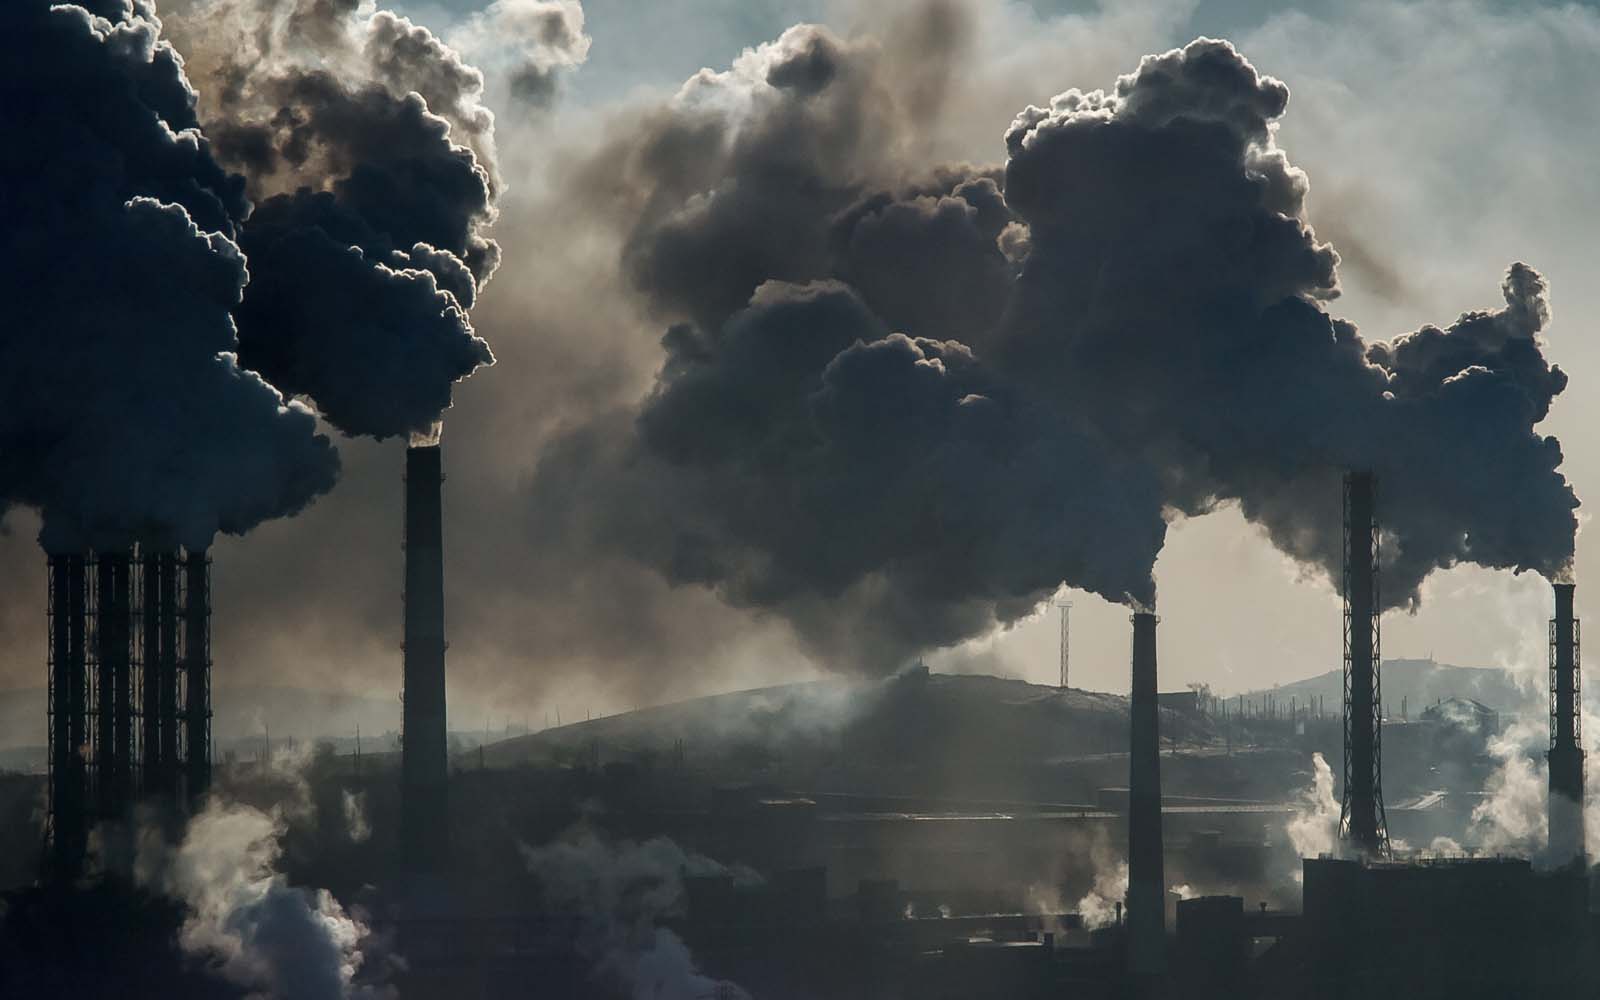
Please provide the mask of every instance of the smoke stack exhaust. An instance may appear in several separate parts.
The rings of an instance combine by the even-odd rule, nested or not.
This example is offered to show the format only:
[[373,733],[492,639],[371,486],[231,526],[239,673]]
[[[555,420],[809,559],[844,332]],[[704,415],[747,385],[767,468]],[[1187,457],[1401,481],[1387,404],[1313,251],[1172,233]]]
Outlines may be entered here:
[[1581,745],[1581,704],[1580,628],[1574,614],[1574,585],[1569,583],[1554,584],[1555,615],[1550,624],[1550,675],[1551,701],[1548,814],[1548,844],[1552,862],[1561,866],[1583,862],[1586,856],[1585,829],[1583,813],[1585,755]]
[[1130,741],[1130,793],[1129,818],[1128,955],[1129,971],[1136,976],[1154,976],[1165,972],[1165,893],[1160,781],[1156,628],[1158,619],[1152,611],[1140,610],[1133,615]]
[[405,489],[405,554],[402,799],[402,855],[412,871],[431,871],[443,866],[448,850],[444,600],[442,542],[442,464],[439,444],[413,445],[407,449]]
[[1371,471],[1351,471],[1344,479],[1344,766],[1344,790],[1340,831],[1342,839],[1368,857],[1387,854],[1388,841],[1381,787],[1381,702],[1379,599],[1379,532],[1376,514],[1376,481]]

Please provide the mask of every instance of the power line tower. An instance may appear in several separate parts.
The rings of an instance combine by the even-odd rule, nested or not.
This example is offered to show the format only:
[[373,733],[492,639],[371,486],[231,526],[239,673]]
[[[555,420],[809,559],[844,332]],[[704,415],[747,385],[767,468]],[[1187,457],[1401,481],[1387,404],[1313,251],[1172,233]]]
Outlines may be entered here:
[[1059,662],[1060,674],[1059,686],[1063,691],[1069,687],[1070,625],[1070,610],[1073,604],[1069,601],[1058,601],[1055,606],[1060,610],[1060,621]]

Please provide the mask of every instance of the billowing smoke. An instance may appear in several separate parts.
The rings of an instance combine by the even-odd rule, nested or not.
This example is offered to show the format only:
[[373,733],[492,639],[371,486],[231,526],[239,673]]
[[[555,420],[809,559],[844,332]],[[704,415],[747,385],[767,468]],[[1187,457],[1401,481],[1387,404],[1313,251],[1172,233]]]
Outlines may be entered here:
[[[941,86],[895,87],[897,65],[877,43],[804,25],[741,56],[727,73],[700,72],[667,104],[630,120],[581,171],[573,193],[626,235],[620,261],[628,279],[667,326],[657,384],[637,408],[596,417],[547,449],[533,491],[534,515],[550,534],[629,554],[676,583],[707,586],[732,604],[781,612],[814,653],[878,670],[1020,618],[1065,582],[1115,601],[1154,603],[1153,567],[1169,518],[1235,502],[1286,553],[1333,576],[1340,564],[1339,474],[1354,466],[1379,474],[1387,606],[1415,606],[1422,578],[1462,561],[1558,576],[1572,560],[1576,499],[1560,471],[1560,446],[1534,431],[1566,377],[1544,361],[1540,336],[1550,317],[1542,278],[1516,263],[1504,280],[1505,307],[1370,344],[1324,308],[1338,294],[1337,255],[1304,221],[1308,182],[1274,141],[1289,89],[1256,71],[1229,43],[1204,40],[1144,61],[1109,92],[1068,92],[1019,114],[1006,133],[1004,165],[939,164],[919,153],[918,116],[937,109]],[[928,79],[966,43],[961,10],[936,4],[926,22]]]
[[393,997],[395,991],[381,982],[388,970],[382,959],[371,961],[375,940],[360,914],[349,912],[327,891],[291,886],[276,868],[285,824],[282,818],[245,805],[212,800],[205,810],[191,819],[181,844],[174,851],[163,847],[159,838],[148,838],[139,873],[144,882],[183,901],[188,911],[179,940],[184,950],[216,968],[222,976],[261,997],[286,1000],[337,1000]]
[[732,984],[715,980],[700,972],[682,938],[661,924],[664,918],[682,912],[684,877],[730,875],[740,880],[758,877],[745,869],[732,870],[682,848],[662,837],[642,843],[608,844],[587,828],[546,846],[522,848],[524,860],[537,882],[550,913],[575,919],[577,926],[576,946],[591,963],[596,987],[639,1000],[685,1000],[712,995],[748,996]]
[[22,0],[0,10],[0,31],[11,41],[0,79],[8,98],[1,109],[0,286],[8,311],[0,344],[0,515],[12,503],[40,509],[46,548],[126,545],[137,539],[204,549],[218,531],[240,535],[265,520],[293,514],[331,487],[338,474],[338,457],[306,408],[292,403],[234,356],[239,349],[232,316],[250,275],[235,238],[245,203],[242,180],[222,170],[196,124],[193,91],[149,4],[103,1],[95,9]]
[[483,10],[472,14],[461,29],[450,37],[452,45],[505,75],[509,94],[521,103],[539,108],[548,107],[559,93],[561,76],[586,61],[591,41],[584,31],[584,12],[577,0],[494,0]]
[[1119,917],[1119,907],[1125,900],[1128,888],[1129,870],[1126,861],[1118,861],[1114,865],[1102,868],[1097,872],[1093,886],[1078,902],[1076,909],[1086,930],[1094,930],[1113,925]]
[[1294,814],[1286,823],[1286,832],[1297,855],[1302,858],[1316,858],[1335,853],[1342,807],[1334,794],[1334,776],[1330,766],[1319,751],[1312,756],[1313,769],[1312,782],[1300,791]]
[[1537,720],[1521,720],[1490,739],[1488,749],[1497,764],[1483,785],[1483,798],[1473,809],[1468,835],[1468,848],[1486,855],[1508,854],[1528,857],[1543,854],[1548,844],[1548,768],[1539,752],[1545,746],[1545,729]]
[[449,407],[454,384],[494,358],[475,332],[466,314],[499,262],[499,248],[483,231],[495,218],[494,116],[482,105],[483,77],[429,31],[389,11],[361,12],[354,3],[303,0],[280,6],[246,0],[201,0],[176,19],[184,49],[195,65],[206,129],[224,163],[246,175],[255,205],[239,234],[254,278],[237,310],[241,358],[288,392],[309,396],[329,421],[347,434],[389,436],[429,432]]

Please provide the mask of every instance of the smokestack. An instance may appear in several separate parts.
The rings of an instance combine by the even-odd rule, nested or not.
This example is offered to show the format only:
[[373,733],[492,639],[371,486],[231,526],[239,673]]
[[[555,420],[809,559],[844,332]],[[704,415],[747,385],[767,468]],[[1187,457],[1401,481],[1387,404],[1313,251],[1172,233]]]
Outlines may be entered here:
[[185,789],[190,803],[198,803],[207,793],[211,783],[210,627],[209,555],[203,551],[187,553],[184,564],[185,578],[184,705]]
[[1574,585],[1570,583],[1554,584],[1555,615],[1550,624],[1550,669],[1551,701],[1548,814],[1549,852],[1553,863],[1563,866],[1585,861],[1586,849],[1583,811],[1585,754],[1581,747],[1581,691],[1580,628],[1574,614]]
[[71,879],[80,873],[87,844],[87,805],[86,770],[83,752],[88,739],[87,700],[87,557],[78,553],[48,555],[49,680],[49,761],[51,869],[54,877]]
[[95,561],[94,617],[95,631],[94,712],[95,716],[93,765],[96,799],[101,819],[117,819],[125,813],[132,797],[134,735],[133,730],[132,643],[132,575],[131,556],[127,549],[99,554]]
[[176,793],[178,752],[179,592],[178,554],[170,549],[141,548],[141,632],[142,664],[141,709],[142,713],[141,752],[143,775],[142,788],[146,796],[171,801]]
[[406,864],[414,871],[434,871],[443,865],[448,849],[444,607],[442,541],[442,467],[440,446],[415,444],[407,449],[405,488],[405,555],[402,798],[402,851]]
[[1128,959],[1130,973],[1136,976],[1160,975],[1165,969],[1164,883],[1158,721],[1156,627],[1158,620],[1153,612],[1142,610],[1132,616],[1133,629],[1130,740],[1129,816]]
[[1381,788],[1381,698],[1378,570],[1379,566],[1379,534],[1376,516],[1376,478],[1370,471],[1351,471],[1344,479],[1344,729],[1344,790],[1340,831],[1342,839],[1370,857],[1386,854],[1388,842]]

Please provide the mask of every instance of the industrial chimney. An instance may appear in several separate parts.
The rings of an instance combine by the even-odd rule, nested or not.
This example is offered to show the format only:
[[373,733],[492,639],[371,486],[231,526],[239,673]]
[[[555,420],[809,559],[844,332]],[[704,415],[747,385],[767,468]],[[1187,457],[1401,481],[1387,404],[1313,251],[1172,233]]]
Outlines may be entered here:
[[1343,579],[1344,611],[1344,789],[1340,830],[1342,839],[1367,857],[1387,854],[1388,841],[1381,787],[1381,702],[1379,603],[1379,533],[1376,515],[1376,481],[1371,471],[1351,471],[1344,479],[1344,556]]
[[186,793],[191,805],[199,803],[209,791],[211,779],[210,628],[210,561],[207,551],[187,551],[184,561],[184,655],[183,664],[184,686],[184,780]]
[[1574,614],[1574,585],[1570,583],[1554,584],[1555,615],[1550,624],[1550,674],[1551,704],[1549,764],[1548,824],[1549,852],[1553,863],[1560,866],[1582,862],[1585,856],[1584,799],[1584,752],[1580,744],[1581,718],[1580,629]]
[[101,819],[121,818],[130,804],[133,792],[134,730],[134,710],[132,656],[133,625],[132,612],[133,565],[129,549],[100,553],[95,560],[94,606],[96,663],[93,678],[93,765],[95,794]]
[[88,792],[86,750],[89,740],[87,655],[88,555],[76,552],[54,553],[48,554],[48,616],[49,810],[50,866],[54,878],[74,879],[81,871],[87,846],[88,822]]
[[439,444],[413,445],[407,449],[405,488],[405,570],[403,667],[402,852],[405,863],[412,871],[431,871],[443,866],[448,848],[444,606],[442,540],[442,464]]
[[1156,976],[1165,971],[1165,893],[1161,804],[1158,718],[1156,626],[1159,620],[1152,611],[1138,610],[1133,616],[1128,837],[1129,886],[1128,891],[1128,965],[1133,976]]

